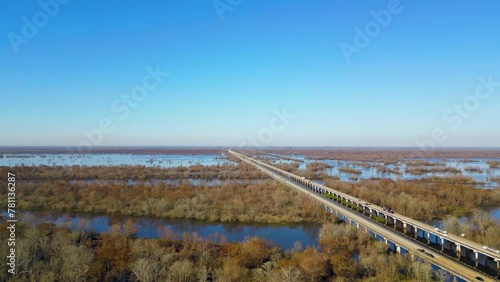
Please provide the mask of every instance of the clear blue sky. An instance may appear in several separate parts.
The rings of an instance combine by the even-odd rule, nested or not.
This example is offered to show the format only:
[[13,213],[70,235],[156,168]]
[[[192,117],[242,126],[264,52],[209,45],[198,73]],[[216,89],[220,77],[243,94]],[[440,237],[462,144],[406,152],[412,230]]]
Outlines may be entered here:
[[[459,117],[456,112],[448,113],[448,119],[442,118],[448,109],[474,95],[480,76],[500,82],[500,2],[495,0],[483,1],[445,1],[401,0],[398,13],[362,48],[347,61],[339,45],[343,42],[354,46],[355,27],[363,28],[375,18],[370,11],[387,10],[389,1],[343,1],[243,0],[220,18],[212,0],[138,1],[93,1],[73,0],[59,8],[31,39],[23,36],[24,16],[31,24],[43,9],[36,1],[2,1],[0,12],[0,99],[0,145],[76,145],[87,137],[81,132],[98,128],[100,121],[108,117],[115,127],[112,133],[104,133],[99,145],[237,145],[251,137],[266,133],[275,111],[285,108],[295,116],[284,129],[256,142],[265,145],[394,146],[416,146],[416,140],[428,139],[436,128],[441,128],[448,138],[435,143],[440,146],[500,146],[500,85],[494,87],[488,98],[482,99],[468,118]],[[168,77],[154,89],[123,120],[111,107],[114,101],[142,84],[147,65],[169,73]],[[17,54],[13,47],[12,34],[24,37],[25,41],[16,43]]]

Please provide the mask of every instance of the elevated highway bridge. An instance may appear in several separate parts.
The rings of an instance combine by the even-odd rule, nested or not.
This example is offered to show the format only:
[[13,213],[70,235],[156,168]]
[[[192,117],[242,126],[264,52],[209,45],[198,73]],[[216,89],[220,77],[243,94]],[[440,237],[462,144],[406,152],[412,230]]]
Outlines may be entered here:
[[[388,209],[375,205],[283,170],[263,162],[236,152],[229,149],[229,153],[248,163],[253,165],[273,178],[312,197],[330,211],[335,213],[341,217],[347,222],[355,225],[367,231],[373,236],[384,240],[387,244],[391,244],[397,252],[408,253],[413,256],[417,256],[447,271],[458,278],[470,281],[482,281],[476,278],[480,277],[485,281],[499,281],[500,273],[500,254],[490,249],[486,249],[480,244],[435,228],[429,225],[405,216],[395,213]],[[383,223],[378,222],[373,218],[383,219]]]

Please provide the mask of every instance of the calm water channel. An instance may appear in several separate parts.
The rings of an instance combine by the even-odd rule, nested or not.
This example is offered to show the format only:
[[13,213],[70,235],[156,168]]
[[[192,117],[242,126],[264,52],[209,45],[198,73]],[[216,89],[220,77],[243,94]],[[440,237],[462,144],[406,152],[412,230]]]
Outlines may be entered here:
[[310,246],[318,246],[318,236],[321,225],[315,224],[294,224],[282,225],[247,223],[234,223],[210,222],[180,219],[167,219],[147,217],[138,217],[95,215],[82,213],[66,212],[41,211],[22,212],[22,216],[28,220],[32,220],[38,223],[47,222],[54,223],[59,226],[66,226],[74,230],[83,225],[86,231],[105,232],[109,232],[111,225],[120,221],[130,219],[138,228],[138,237],[147,238],[159,238],[163,231],[167,229],[171,231],[175,234],[181,235],[185,232],[191,233],[196,232],[200,237],[208,238],[217,234],[226,236],[228,242],[242,241],[249,236],[258,236],[279,246],[284,250],[292,248],[295,242],[300,242],[303,247]]

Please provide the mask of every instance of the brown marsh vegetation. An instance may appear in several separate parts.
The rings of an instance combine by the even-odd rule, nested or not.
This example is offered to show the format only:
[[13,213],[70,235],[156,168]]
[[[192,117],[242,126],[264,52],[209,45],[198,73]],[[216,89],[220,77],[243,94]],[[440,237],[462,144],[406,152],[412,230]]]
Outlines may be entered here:
[[479,210],[475,210],[467,221],[462,221],[458,218],[450,215],[445,217],[443,220],[443,226],[445,230],[456,235],[464,234],[466,238],[469,238],[473,240],[496,249],[500,249],[500,237],[497,235],[500,234],[500,224],[491,218],[487,212]]
[[464,171],[470,172],[481,173],[483,172],[483,169],[479,168],[481,167],[473,166],[468,166],[464,168]]
[[[14,169],[18,176],[18,180],[83,180],[87,179],[92,180],[126,180],[177,179],[258,179],[268,178],[267,176],[254,168],[252,165],[241,162],[237,164],[228,164],[205,166],[196,164],[189,167],[174,167],[168,168],[137,166],[56,166],[39,166],[35,167],[27,166],[19,166]],[[0,168],[0,172],[5,174],[12,169],[5,168]]]
[[[22,223],[17,234],[17,246],[20,256],[17,265],[17,277],[9,276],[6,270],[6,256],[0,259],[2,263],[0,277],[0,281],[137,281],[150,282],[155,281],[178,282],[201,281],[254,281],[271,282],[328,281],[398,281],[402,280],[423,281],[438,281],[429,264],[412,260],[408,257],[390,253],[384,244],[369,238],[367,234],[344,224],[325,224],[320,231],[319,250],[311,247],[304,248],[298,243],[290,250],[282,250],[259,238],[250,237],[242,242],[228,243],[223,236],[214,235],[207,238],[201,238],[195,233],[178,236],[167,229],[163,231],[160,239],[146,239],[136,238],[137,228],[130,222],[124,221],[113,224],[110,233],[96,234],[86,232],[82,230],[73,232],[64,227],[58,227],[48,223],[37,225],[27,222]],[[5,224],[0,225],[0,239],[4,241],[9,237]],[[0,251],[7,253],[8,244],[1,244]]]
[[341,167],[337,170],[341,173],[344,173],[358,175],[362,174],[362,172],[361,170],[349,167]]
[[184,218],[211,221],[237,222],[284,223],[311,222],[327,222],[333,219],[332,215],[323,209],[307,196],[272,180],[264,180],[254,184],[231,183],[212,187],[200,187],[189,184],[171,185],[166,185],[162,182],[155,185],[146,185],[142,183],[133,184],[108,182],[104,184],[92,183],[88,185],[84,183],[71,183],[63,181],[45,181],[37,183],[23,182],[23,189],[18,192],[18,204],[20,209],[36,210],[78,211],[92,213],[103,213],[113,215],[140,216],[148,216],[170,218]]
[[491,190],[483,189],[477,189],[470,185],[458,184],[453,184],[446,182],[436,182],[427,180],[410,180],[412,181],[399,180],[395,181],[387,179],[377,180],[362,180],[357,183],[347,183],[327,178],[325,181],[325,185],[377,205],[392,207],[395,212],[420,220],[429,220],[438,218],[442,218],[447,215],[462,216],[471,212],[478,206],[491,206],[495,207],[500,205],[500,188]]
[[405,172],[409,174],[417,175],[421,175],[429,173],[445,173],[460,174],[461,170],[451,167],[436,166],[432,167],[427,167],[423,166],[419,167],[410,167],[412,166],[405,168]]
[[[313,147],[291,148],[276,148],[254,149],[239,150],[250,154],[255,153],[259,154],[302,155],[309,159],[321,160],[324,159],[349,160],[358,161],[377,161],[391,163],[408,159],[421,158],[438,158],[442,159],[453,158],[463,159],[474,158],[500,158],[500,149],[488,149],[468,148],[464,149],[446,148],[439,148],[432,151],[428,151],[417,148],[389,148],[375,147],[371,148],[341,147]],[[500,167],[500,162],[497,163]]]
[[374,166],[377,172],[378,173],[387,174],[391,174],[402,175],[402,172],[397,168],[395,168],[391,169],[383,165],[378,165]]
[[500,161],[489,161],[487,162],[490,168],[494,168],[496,169],[500,168]]

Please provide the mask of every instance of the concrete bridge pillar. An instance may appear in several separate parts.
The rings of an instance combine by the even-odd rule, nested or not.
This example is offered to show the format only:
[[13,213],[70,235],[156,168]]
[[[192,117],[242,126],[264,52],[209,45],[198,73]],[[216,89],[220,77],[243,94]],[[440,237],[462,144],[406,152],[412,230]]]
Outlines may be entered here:
[[428,232],[426,232],[427,242],[428,246],[430,243],[430,233]]
[[496,261],[497,265],[497,276],[500,277],[500,260],[498,260]]
[[419,238],[418,237],[418,228],[416,227],[414,227],[415,239]]
[[479,253],[477,251],[473,250],[475,258],[475,267],[477,268],[479,265]]
[[395,244],[396,251],[399,255],[401,252],[401,247],[400,246]]
[[402,222],[403,224],[403,230],[404,234],[407,234],[407,226],[406,222]]

